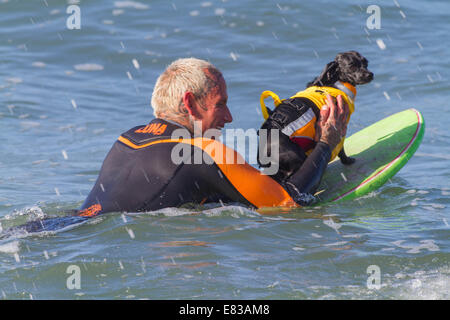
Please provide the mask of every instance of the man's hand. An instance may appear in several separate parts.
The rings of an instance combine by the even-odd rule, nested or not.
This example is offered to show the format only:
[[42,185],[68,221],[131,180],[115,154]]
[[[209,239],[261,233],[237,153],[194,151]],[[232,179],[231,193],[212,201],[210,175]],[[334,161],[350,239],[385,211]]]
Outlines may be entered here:
[[327,95],[327,104],[321,107],[320,118],[316,125],[316,133],[315,140],[323,142],[329,145],[329,146],[332,151],[346,134],[347,126],[347,121],[349,113],[349,108],[340,94],[337,98],[337,107],[330,95]]

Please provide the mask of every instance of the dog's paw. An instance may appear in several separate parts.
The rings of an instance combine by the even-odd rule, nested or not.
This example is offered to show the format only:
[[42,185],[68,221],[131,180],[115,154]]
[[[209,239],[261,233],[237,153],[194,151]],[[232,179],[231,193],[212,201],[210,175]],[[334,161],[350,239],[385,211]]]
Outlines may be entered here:
[[354,163],[355,163],[356,159],[351,157],[347,157],[345,158],[340,158],[342,164],[346,165],[350,165]]

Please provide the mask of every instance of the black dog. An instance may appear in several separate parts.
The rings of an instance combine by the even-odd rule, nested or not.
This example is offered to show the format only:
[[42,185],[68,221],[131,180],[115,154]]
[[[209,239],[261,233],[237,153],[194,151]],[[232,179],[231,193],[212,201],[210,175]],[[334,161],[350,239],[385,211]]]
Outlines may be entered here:
[[[281,130],[279,142],[268,140],[266,144],[261,146],[266,155],[270,155],[271,148],[279,148],[279,173],[273,177],[281,181],[288,177],[299,168],[315,145],[314,137],[315,133],[315,125],[320,116],[320,108],[325,104],[326,94],[330,94],[334,98],[341,94],[349,106],[351,114],[354,109],[354,99],[356,95],[355,86],[368,83],[373,80],[373,73],[367,69],[368,60],[356,51],[348,51],[337,55],[334,61],[328,63],[320,75],[307,84],[307,89],[299,92],[290,98],[282,101],[273,112],[266,109],[270,115],[260,129],[277,129]],[[331,159],[338,155],[342,163],[347,165],[355,162],[354,158],[348,157],[345,153],[342,140],[333,152]],[[271,165],[261,164],[258,153],[258,162],[261,167],[268,167]]]
[[327,64],[321,74],[312,81],[307,84],[307,87],[314,86],[333,86],[338,81],[349,83],[354,86],[368,83],[372,81],[374,76],[372,72],[367,69],[368,65],[368,60],[359,53],[355,51],[347,51],[349,52],[339,53],[335,58],[335,60]]

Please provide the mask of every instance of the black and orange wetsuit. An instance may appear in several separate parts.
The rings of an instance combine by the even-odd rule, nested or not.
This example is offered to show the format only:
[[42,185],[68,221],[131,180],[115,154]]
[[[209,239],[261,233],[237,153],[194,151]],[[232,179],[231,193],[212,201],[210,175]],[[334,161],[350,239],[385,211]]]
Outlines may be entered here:
[[[328,145],[321,142],[317,143],[311,154],[307,157],[299,146],[291,142],[287,136],[280,135],[283,146],[283,156],[302,164],[300,168],[286,178],[275,180],[246,163],[237,152],[225,146],[220,141],[200,138],[172,139],[173,130],[183,128],[177,124],[156,118],[147,125],[135,127],[121,135],[112,147],[105,159],[96,182],[80,210],[70,210],[70,215],[44,218],[28,222],[26,224],[10,228],[0,235],[0,239],[22,232],[42,232],[63,230],[85,222],[99,214],[116,211],[125,212],[151,211],[167,207],[175,207],[190,203],[240,203],[256,208],[280,206],[294,207],[308,204],[313,198],[310,194],[314,193],[319,184],[331,155],[331,151]],[[173,160],[172,151],[181,145],[185,147],[181,158],[194,160],[178,163]],[[204,159],[201,164],[194,164],[196,158]]]
[[[241,203],[252,207],[295,206],[307,204],[311,197],[304,196],[314,192],[318,185],[331,155],[330,147],[323,143],[319,143],[300,169],[287,180],[281,184],[248,164],[235,160],[241,156],[235,151],[225,146],[220,141],[201,138],[172,139],[173,130],[183,128],[175,123],[155,118],[149,124],[133,128],[121,135],[107,155],[95,184],[81,208],[78,215],[88,217],[102,213],[115,211],[124,212],[135,212],[156,210],[166,207],[176,207],[188,203]],[[183,157],[195,159],[195,153],[200,154],[203,160],[201,164],[193,164],[194,161],[186,161],[178,164],[172,161],[172,151],[180,142],[188,146],[189,154],[183,154]]]

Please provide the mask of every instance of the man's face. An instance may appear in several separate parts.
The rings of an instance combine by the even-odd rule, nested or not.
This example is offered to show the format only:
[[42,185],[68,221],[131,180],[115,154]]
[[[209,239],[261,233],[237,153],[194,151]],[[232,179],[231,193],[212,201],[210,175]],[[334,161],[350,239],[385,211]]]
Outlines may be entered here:
[[206,95],[202,102],[204,108],[199,108],[199,118],[195,120],[202,121],[202,133],[209,129],[216,129],[221,130],[226,123],[230,123],[233,119],[227,105],[227,100],[228,98],[226,85],[225,81],[222,76],[218,76],[215,87],[211,88],[210,92]]

